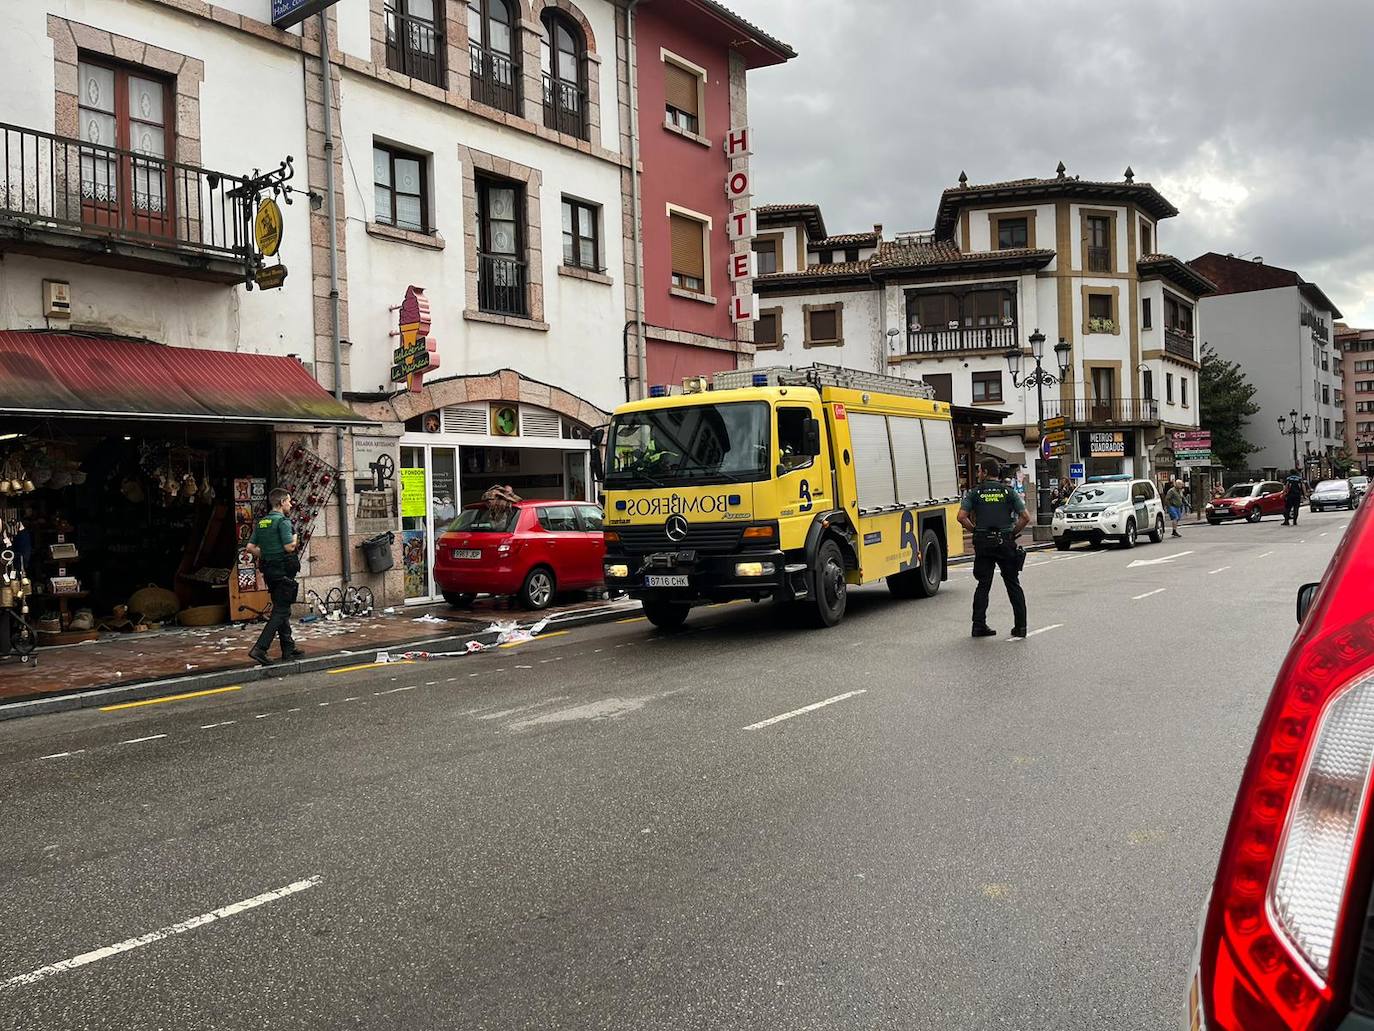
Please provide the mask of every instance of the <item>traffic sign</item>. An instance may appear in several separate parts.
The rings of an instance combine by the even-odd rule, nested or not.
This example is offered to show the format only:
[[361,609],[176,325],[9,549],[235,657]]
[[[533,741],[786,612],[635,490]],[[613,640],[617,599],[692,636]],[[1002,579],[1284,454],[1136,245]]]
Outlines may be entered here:
[[1044,420],[1044,429],[1047,431],[1060,431],[1065,429],[1067,425],[1065,416],[1051,417]]
[[1053,440],[1048,434],[1041,439],[1040,452],[1042,457],[1047,459],[1061,457],[1067,452],[1067,442],[1063,440]]
[[1047,431],[1044,435],[1046,439],[1055,442],[1062,442],[1068,439],[1067,431],[1061,430],[1056,431]]
[[1085,478],[1085,463],[1071,463],[1069,477],[1074,480],[1081,480]]

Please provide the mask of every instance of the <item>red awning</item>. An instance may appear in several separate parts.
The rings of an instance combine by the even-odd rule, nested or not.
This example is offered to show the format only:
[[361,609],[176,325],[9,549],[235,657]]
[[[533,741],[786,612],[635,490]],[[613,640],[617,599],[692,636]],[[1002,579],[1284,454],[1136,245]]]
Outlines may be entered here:
[[133,341],[25,331],[0,331],[0,414],[250,423],[296,423],[342,425],[374,425],[326,391],[295,358],[176,347]]

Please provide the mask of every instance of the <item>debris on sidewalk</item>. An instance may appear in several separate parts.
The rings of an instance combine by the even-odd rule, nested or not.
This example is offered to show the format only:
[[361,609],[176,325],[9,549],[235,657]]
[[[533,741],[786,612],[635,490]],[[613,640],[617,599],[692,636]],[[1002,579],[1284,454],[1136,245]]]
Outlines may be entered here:
[[449,622],[432,614],[426,614],[415,618],[411,622],[430,624],[436,624],[443,625]]
[[550,620],[546,617],[526,628],[521,628],[516,621],[500,622],[494,622],[487,627],[487,632],[493,632],[497,634],[496,644],[519,643],[530,640],[539,635],[545,628]]
[[374,661],[379,664],[402,662],[427,661],[432,659],[460,657],[486,650],[488,646],[476,641],[468,641],[463,651],[432,652],[423,650],[411,650],[400,652],[379,651]]

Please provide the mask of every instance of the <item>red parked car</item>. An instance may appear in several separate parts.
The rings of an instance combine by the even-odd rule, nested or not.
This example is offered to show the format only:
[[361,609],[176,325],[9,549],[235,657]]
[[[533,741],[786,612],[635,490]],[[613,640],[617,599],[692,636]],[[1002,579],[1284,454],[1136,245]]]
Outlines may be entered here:
[[436,544],[434,577],[446,601],[455,606],[469,605],[477,593],[516,596],[524,607],[535,610],[546,608],[559,591],[599,589],[604,585],[602,511],[591,503],[563,501],[520,501],[502,516],[494,516],[485,503],[465,507]]
[[1211,1031],[1310,1029],[1350,1031],[1374,1027],[1374,921],[1371,917],[1374,827],[1369,788],[1374,753],[1374,508],[1361,506],[1319,583],[1303,585],[1297,596],[1299,627],[1277,676],[1244,772],[1202,922],[1189,1004],[1189,1025]]
[[1224,496],[1208,503],[1205,508],[1205,516],[1210,524],[1215,525],[1224,520],[1242,518],[1249,522],[1258,522],[1265,515],[1284,515],[1284,501],[1283,484],[1273,481],[1260,481],[1233,485]]

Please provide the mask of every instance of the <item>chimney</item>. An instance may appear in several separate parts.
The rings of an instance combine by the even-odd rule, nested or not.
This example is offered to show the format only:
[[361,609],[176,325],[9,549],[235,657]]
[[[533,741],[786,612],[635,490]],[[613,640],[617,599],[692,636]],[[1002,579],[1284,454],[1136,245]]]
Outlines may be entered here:
[[881,241],[883,234],[883,226],[880,222],[873,224],[873,232]]
[[1264,260],[1262,256],[1256,256],[1252,258],[1252,262],[1256,264],[1263,264]]

